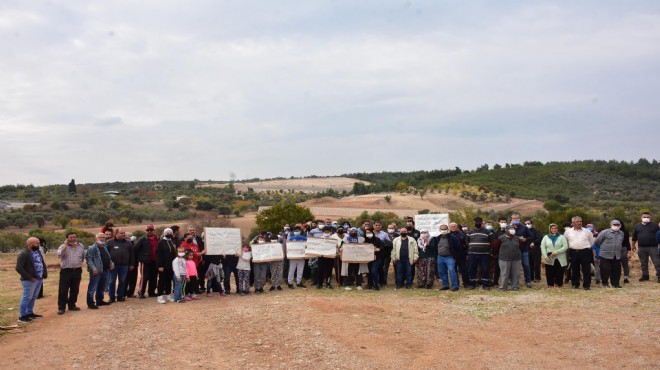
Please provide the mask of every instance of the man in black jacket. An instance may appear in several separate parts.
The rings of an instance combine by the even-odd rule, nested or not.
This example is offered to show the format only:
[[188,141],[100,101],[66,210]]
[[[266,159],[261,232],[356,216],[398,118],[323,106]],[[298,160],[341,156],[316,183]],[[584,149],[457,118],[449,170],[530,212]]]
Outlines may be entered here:
[[[106,246],[111,256],[112,261],[116,268],[110,271],[110,277],[109,294],[111,303],[116,301],[123,302],[126,298],[126,279],[129,270],[133,271],[135,263],[132,243],[126,239],[126,232],[122,229],[117,229],[114,239],[106,242]],[[117,286],[117,280],[119,280]]]
[[541,280],[541,273],[542,255],[540,246],[544,235],[535,228],[534,229],[533,223],[529,218],[524,221],[526,227],[529,229],[531,236],[529,243],[530,253],[530,258],[529,256],[530,263],[531,277],[533,281],[540,282]]
[[156,264],[156,254],[158,239],[153,225],[147,225],[146,230],[146,235],[137,240],[135,247],[135,252],[137,260],[140,264],[140,270],[141,276],[139,282],[138,297],[143,299],[147,295],[154,298],[156,294],[158,271]]
[[22,298],[20,304],[19,323],[28,323],[37,318],[43,317],[33,312],[35,302],[40,290],[43,279],[47,278],[47,267],[39,250],[40,242],[38,238],[32,237],[27,240],[26,247],[19,254],[17,258],[16,271],[20,274],[20,278],[23,288]]

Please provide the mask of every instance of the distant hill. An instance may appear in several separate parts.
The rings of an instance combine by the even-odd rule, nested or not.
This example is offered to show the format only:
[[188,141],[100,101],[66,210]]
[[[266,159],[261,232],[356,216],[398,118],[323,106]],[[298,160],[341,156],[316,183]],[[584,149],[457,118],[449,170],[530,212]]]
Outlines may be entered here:
[[492,169],[485,165],[473,171],[464,171],[459,168],[452,170],[401,172],[360,173],[343,175],[349,177],[372,182],[368,190],[376,192],[400,190],[403,186],[412,186],[417,188],[450,186],[448,184],[464,184],[477,187],[482,191],[528,199],[553,200],[559,203],[580,206],[614,207],[619,206],[654,207],[660,203],[660,165],[657,160],[640,159],[636,162],[590,160],[566,162],[526,162],[518,164],[495,165]]

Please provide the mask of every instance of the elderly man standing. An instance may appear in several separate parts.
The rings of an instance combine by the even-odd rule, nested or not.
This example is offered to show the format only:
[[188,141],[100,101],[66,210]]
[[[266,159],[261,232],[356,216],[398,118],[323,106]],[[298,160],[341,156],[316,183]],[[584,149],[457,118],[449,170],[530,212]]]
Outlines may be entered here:
[[580,271],[582,271],[583,277],[583,286],[584,290],[590,290],[591,278],[591,264],[593,257],[591,247],[594,243],[594,238],[592,232],[582,227],[582,220],[580,216],[576,216],[571,219],[573,227],[566,230],[564,235],[568,242],[571,256],[571,265],[572,285],[574,289],[578,289],[580,285]]
[[600,249],[600,270],[603,287],[608,288],[610,280],[613,287],[618,288],[622,288],[619,283],[621,272],[621,256],[623,245],[624,234],[620,229],[622,224],[618,219],[611,221],[611,228],[601,231],[596,239],[595,243]]
[[106,237],[104,233],[98,233],[96,237],[96,242],[88,248],[86,256],[87,268],[90,274],[90,278],[87,293],[87,305],[89,309],[98,309],[98,306],[106,304],[103,300],[105,283],[109,271],[115,268],[110,255],[105,246]]
[[450,290],[450,277],[451,279],[451,291],[458,291],[459,287],[458,274],[456,268],[456,257],[462,255],[462,249],[463,247],[459,238],[453,234],[450,233],[447,225],[444,224],[439,226],[440,235],[431,239],[431,248],[437,250],[437,269],[438,277],[441,279],[443,287],[439,290]]
[[132,243],[126,239],[126,232],[122,229],[117,229],[115,238],[106,242],[106,245],[113,261],[115,268],[110,271],[110,283],[109,288],[110,304],[116,301],[123,302],[126,298],[126,280],[128,271],[134,269],[135,259]]
[[47,271],[45,262],[39,250],[40,246],[39,238],[31,237],[27,240],[26,247],[19,254],[17,258],[16,271],[20,274],[20,278],[23,289],[22,298],[20,304],[19,323],[28,323],[37,318],[43,317],[33,312],[34,306],[42,285],[43,279],[47,278]]
[[490,290],[489,268],[489,264],[491,252],[491,246],[495,240],[493,233],[483,227],[483,219],[480,217],[474,217],[475,228],[467,233],[466,239],[466,243],[468,247],[468,270],[470,282],[469,289],[475,289],[477,285],[477,271],[481,267],[481,282],[484,290]]
[[76,305],[82,273],[82,263],[85,257],[84,246],[78,242],[76,232],[70,232],[66,234],[67,241],[59,247],[57,251],[57,255],[60,260],[61,269],[59,279],[58,304],[58,308],[57,315],[63,315],[68,304],[69,311],[79,311],[80,309]]
[[658,243],[656,239],[656,235],[660,228],[658,224],[652,221],[651,213],[645,211],[641,216],[641,222],[635,225],[632,236],[632,250],[634,251],[638,250],[638,254],[640,261],[642,272],[642,276],[638,281],[648,281],[650,277],[648,265],[649,257],[655,267],[657,280],[660,284],[660,257],[658,249]]

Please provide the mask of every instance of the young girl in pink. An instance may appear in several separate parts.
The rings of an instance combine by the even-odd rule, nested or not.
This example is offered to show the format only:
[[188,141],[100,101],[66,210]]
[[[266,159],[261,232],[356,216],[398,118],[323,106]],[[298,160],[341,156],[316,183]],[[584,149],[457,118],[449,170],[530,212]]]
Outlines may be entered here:
[[200,299],[196,294],[198,287],[198,275],[197,268],[196,264],[194,260],[194,251],[190,249],[186,249],[185,253],[186,263],[186,276],[185,293],[186,295],[184,299],[187,301]]

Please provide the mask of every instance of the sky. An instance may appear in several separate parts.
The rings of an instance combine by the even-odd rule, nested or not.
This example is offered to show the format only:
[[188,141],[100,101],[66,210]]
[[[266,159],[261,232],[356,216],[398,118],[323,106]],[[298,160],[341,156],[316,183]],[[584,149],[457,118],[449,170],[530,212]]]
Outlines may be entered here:
[[77,183],[153,180],[220,180],[455,168],[472,169],[484,164],[602,159],[631,160],[660,158],[660,1],[651,1],[390,1],[160,1],[1,1],[0,10],[0,184],[67,184],[73,177]]

